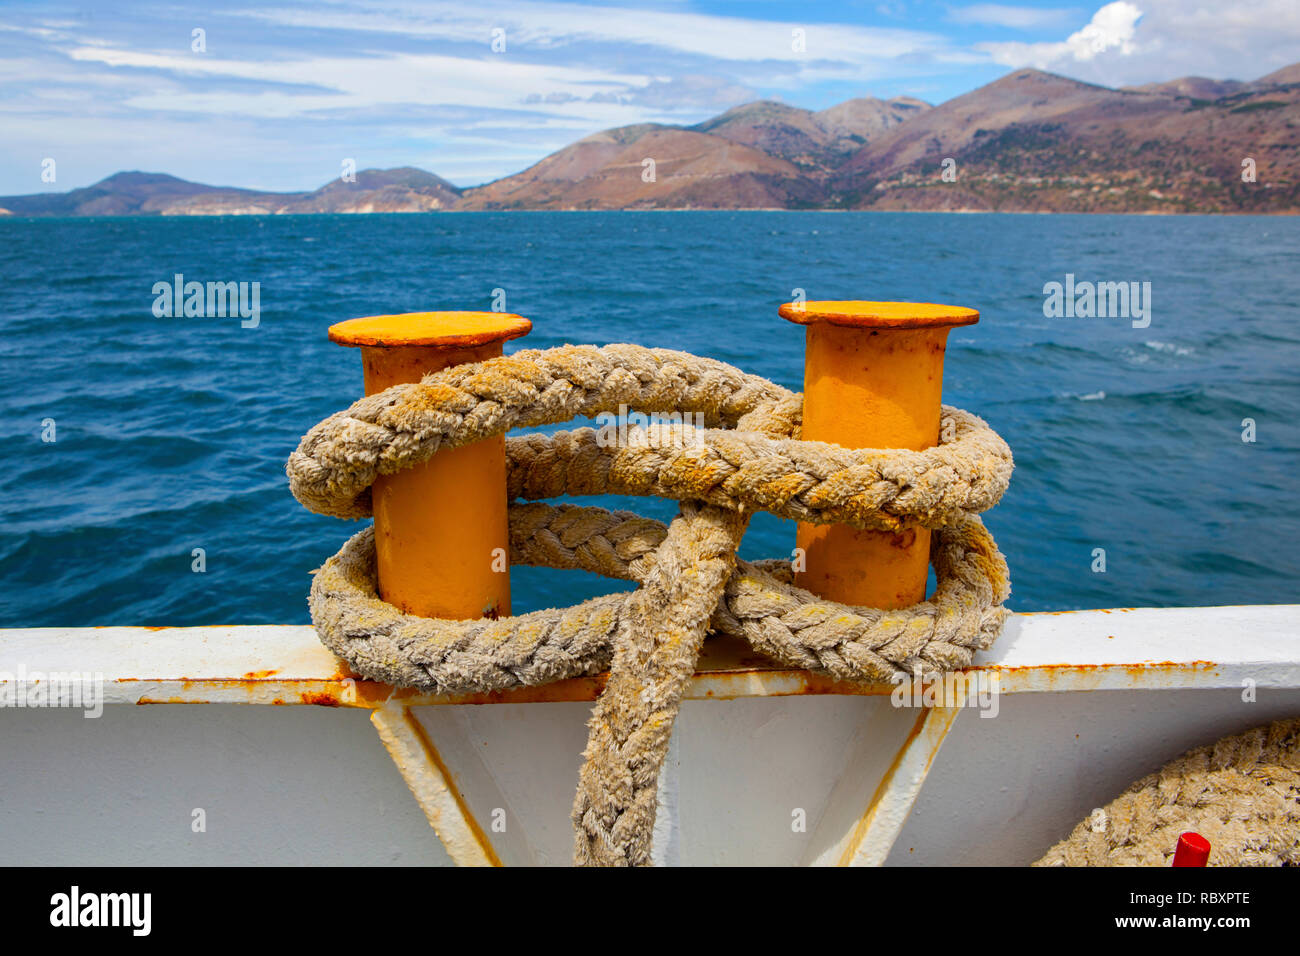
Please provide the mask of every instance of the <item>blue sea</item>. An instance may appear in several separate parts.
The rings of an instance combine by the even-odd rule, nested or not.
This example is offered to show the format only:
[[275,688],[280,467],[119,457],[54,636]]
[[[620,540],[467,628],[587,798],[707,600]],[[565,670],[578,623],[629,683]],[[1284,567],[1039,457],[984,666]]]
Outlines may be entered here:
[[[1008,494],[986,518],[1011,566],[1015,610],[1292,602],[1300,600],[1300,374],[1300,218],[1041,216],[788,212],[675,212],[671,213],[521,213],[275,217],[0,220],[0,443],[0,626],[305,623],[309,575],[359,526],[309,514],[290,496],[282,467],[305,430],[362,393],[359,354],[326,341],[328,324],[360,315],[451,308],[488,309],[501,288],[507,309],[533,319],[535,332],[507,348],[630,341],[710,355],[798,390],[802,384],[803,333],[775,313],[800,288],[812,299],[923,300],[978,307],[981,324],[951,333],[944,399],[986,418],[1011,444],[1018,464]],[[152,288],[178,273],[190,280],[260,282],[260,323],[245,329],[238,318],[158,318]],[[1045,318],[1044,284],[1075,280],[1151,282],[1151,324],[1136,329],[1128,318]],[[521,568],[512,571],[515,611],[565,604],[623,585],[580,573]],[[745,557],[789,556],[794,525],[760,514],[743,542]],[[602,500],[667,519],[674,503],[647,499]],[[204,549],[206,571],[192,570],[195,548]]]

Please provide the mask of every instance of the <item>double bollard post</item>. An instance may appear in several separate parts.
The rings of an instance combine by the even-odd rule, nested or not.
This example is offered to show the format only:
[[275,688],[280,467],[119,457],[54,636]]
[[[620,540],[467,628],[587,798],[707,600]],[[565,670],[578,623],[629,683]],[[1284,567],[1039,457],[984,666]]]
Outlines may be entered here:
[[[504,617],[511,615],[505,449],[503,436],[496,436],[455,449],[442,449],[423,464],[375,479],[372,491],[379,595],[387,602],[416,616],[459,620]],[[452,311],[365,317],[338,323],[328,330],[331,342],[361,348],[365,393],[370,396],[396,385],[419,382],[425,374],[502,355],[504,341],[526,335],[533,326],[527,318],[504,313]]]
[[[379,593],[386,602],[417,616],[464,620],[511,615],[504,437],[496,436],[460,448],[441,450],[424,464],[376,479],[372,490]],[[978,322],[977,310],[924,303],[839,301],[789,303],[780,307],[779,315],[806,327],[805,381],[802,438],[854,448],[926,450],[939,440],[943,362],[949,329]],[[528,334],[532,323],[521,316],[488,312],[426,312],[350,319],[329,328],[332,342],[361,348],[365,394],[371,395],[398,384],[418,382],[427,373],[501,356],[504,341]],[[796,583],[817,595],[849,605],[897,609],[925,599],[931,532],[911,522],[897,532],[861,530],[841,525],[799,524],[797,532]]]
[[[857,449],[927,449],[937,444],[940,436],[942,379],[947,337],[951,327],[976,324],[980,314],[974,309],[925,303],[848,301],[814,301],[783,304],[778,314],[806,328],[805,372],[802,438]],[[909,521],[897,532],[856,529],[845,525],[798,524],[795,582],[810,592],[847,605],[891,609],[906,607],[924,600],[929,567],[930,530]]]

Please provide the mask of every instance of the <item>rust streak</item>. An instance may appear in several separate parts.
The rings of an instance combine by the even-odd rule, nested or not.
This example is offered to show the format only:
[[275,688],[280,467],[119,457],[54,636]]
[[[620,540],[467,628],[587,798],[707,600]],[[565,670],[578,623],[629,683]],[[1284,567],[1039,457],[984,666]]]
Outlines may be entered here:
[[[899,748],[885,773],[881,777],[866,810],[856,824],[851,838],[836,864],[840,866],[848,866],[863,842],[882,801],[910,748],[926,729],[926,723],[934,708],[924,708],[918,717],[903,743]],[[950,719],[941,731],[940,740],[951,724]],[[931,754],[927,764],[927,768],[934,755],[934,748],[931,748]]]
[[[137,683],[180,685],[167,699],[141,698],[146,703],[202,703],[219,696],[255,704],[275,694],[275,703],[374,709],[390,702],[478,705],[509,703],[584,702],[597,700],[607,685],[608,672],[545,684],[479,693],[442,694],[350,677],[309,678],[277,677],[274,670],[249,672],[241,678],[118,678],[113,682],[127,687]],[[751,657],[740,662],[718,662],[697,672],[686,686],[686,699],[716,701],[763,696],[889,696],[896,684],[841,681],[822,674],[761,663]],[[1102,683],[1107,677],[1118,686],[1161,686],[1177,675],[1214,674],[1221,665],[1208,659],[1186,661],[1156,660],[1125,663],[1072,664],[1066,663],[1019,665],[986,664],[957,671],[970,677],[980,672],[1010,678],[1029,678],[1035,686],[1063,685],[1081,690]]]
[[425,752],[428,758],[446,783],[449,792],[456,803],[461,816],[491,866],[500,867],[504,865],[465,801],[453,776],[418,719],[406,707],[401,715]]
[[300,702],[304,704],[337,708],[343,706],[342,701],[328,693],[320,693],[306,692],[299,696]]

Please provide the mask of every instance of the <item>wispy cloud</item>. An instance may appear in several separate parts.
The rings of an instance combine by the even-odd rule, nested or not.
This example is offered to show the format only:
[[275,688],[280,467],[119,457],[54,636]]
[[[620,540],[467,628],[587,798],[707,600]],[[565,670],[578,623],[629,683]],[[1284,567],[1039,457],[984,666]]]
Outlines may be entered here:
[[[810,23],[806,17],[762,19],[626,7],[603,7],[596,12],[590,5],[552,2],[506,3],[488,1],[469,8],[465,4],[437,3],[414,7],[348,3],[345,9],[333,10],[282,8],[240,10],[239,15],[289,26],[478,43],[487,48],[494,27],[506,30],[507,47],[550,51],[584,45],[622,45],[693,55],[714,60],[760,63],[775,60],[797,64],[819,59],[853,63],[900,56],[919,47],[948,45],[943,35],[926,30],[858,26],[845,23]],[[804,31],[804,46],[798,50],[792,40],[794,30]]]

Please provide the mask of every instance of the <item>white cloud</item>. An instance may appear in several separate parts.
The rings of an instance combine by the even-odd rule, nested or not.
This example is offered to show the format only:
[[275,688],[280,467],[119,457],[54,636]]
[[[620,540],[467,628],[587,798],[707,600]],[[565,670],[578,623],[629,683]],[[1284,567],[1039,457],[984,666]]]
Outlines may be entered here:
[[455,105],[477,110],[523,108],[530,93],[545,91],[547,111],[571,109],[590,119],[616,119],[619,111],[589,100],[594,92],[623,92],[646,82],[643,76],[552,64],[537,64],[488,57],[472,58],[438,55],[415,55],[308,57],[291,60],[236,60],[186,54],[157,54],[97,46],[73,48],[68,54],[73,60],[125,67],[271,84],[279,88],[205,87],[188,90],[156,90],[150,85],[123,102],[138,109],[205,114],[234,114],[256,118],[284,118],[314,111],[399,107],[404,104]]
[[1099,9],[1089,24],[1069,37],[1065,43],[1074,59],[1084,61],[1112,50],[1124,55],[1131,55],[1136,50],[1133,42],[1138,22],[1143,14],[1134,4],[1118,0]]
[[[350,2],[335,10],[280,8],[242,10],[239,15],[287,26],[447,39],[488,46],[492,27],[505,28],[508,50],[523,53],[587,43],[644,46],[716,60],[762,62],[776,59],[795,62],[825,59],[854,63],[899,57],[923,48],[948,47],[947,39],[930,31],[746,18],[626,7],[601,7],[559,2],[504,3],[487,0],[469,6],[460,2],[413,5]],[[805,31],[805,51],[795,51],[792,34],[796,28]]]
[[1113,86],[1135,85],[1197,75],[1220,79],[1252,80],[1300,59],[1300,5],[1293,0],[1254,0],[1249,4],[1224,4],[1211,0],[1141,0],[1106,4],[1096,12],[1088,24],[1057,43],[983,43],[976,46],[996,62],[1011,67],[1034,66],[1090,82]]
[[[793,91],[828,82],[855,84],[908,72],[933,72],[934,65],[970,57],[937,34],[922,31],[774,21],[626,7],[598,8],[565,2],[450,4],[405,5],[399,2],[353,2],[226,11],[226,15],[261,32],[278,31],[266,46],[232,45],[229,29],[208,31],[209,52],[197,56],[186,49],[162,51],[78,34],[51,35],[50,47],[80,63],[106,68],[97,76],[137,76],[139,89],[114,101],[133,110],[282,119],[340,110],[395,107],[410,103],[534,111],[607,126],[642,121],[695,121],[709,111],[755,97],[753,86]],[[489,52],[493,28],[506,29],[507,55]],[[291,46],[294,35],[308,29],[315,40],[309,45]],[[410,53],[426,41],[437,53]],[[802,31],[803,51],[793,42],[795,30]]]
[[1118,0],[1099,8],[1088,24],[1060,42],[1022,43],[987,43],[979,45],[997,62],[1014,67],[1034,66],[1043,69],[1049,69],[1071,61],[1079,62],[1088,61],[1107,53],[1129,56],[1138,49],[1135,40],[1138,22],[1144,14],[1135,5],[1124,0]]

